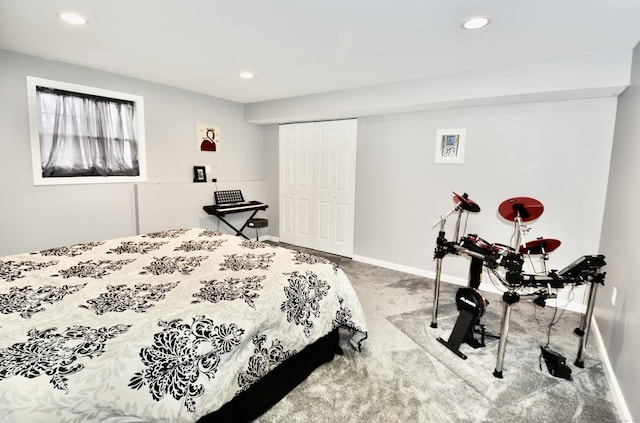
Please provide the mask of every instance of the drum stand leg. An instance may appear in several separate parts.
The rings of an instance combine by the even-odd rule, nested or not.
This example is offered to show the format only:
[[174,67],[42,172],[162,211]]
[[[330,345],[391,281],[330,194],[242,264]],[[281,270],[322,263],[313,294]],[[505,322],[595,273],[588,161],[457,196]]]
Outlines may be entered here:
[[434,294],[432,310],[432,321],[430,325],[431,328],[438,328],[437,322],[439,299],[440,283],[442,264],[442,257],[438,257],[436,260],[436,270],[434,290]]
[[434,289],[434,294],[432,310],[432,321],[430,325],[431,328],[437,328],[437,319],[439,300],[439,296],[441,277],[442,261],[447,252],[447,241],[445,237],[444,226],[444,217],[441,222],[441,226],[436,243],[436,248],[434,253],[434,257],[436,260],[436,271]]
[[504,306],[500,338],[496,366],[493,375],[497,378],[503,378],[503,364],[509,327],[511,310],[512,305],[519,301],[520,295],[514,292],[505,292],[503,296]]
[[439,221],[433,225],[440,223],[440,228],[436,244],[434,258],[436,258],[436,269],[433,304],[432,311],[432,321],[430,325],[431,328],[437,328],[437,316],[439,301],[439,296],[442,264],[442,260],[449,250],[448,243],[445,237],[445,231],[446,217],[458,210],[457,220],[454,235],[454,239],[457,242],[461,218],[464,209],[460,208],[460,202],[456,207],[441,217]]
[[582,318],[580,327],[575,329],[574,333],[575,333],[581,337],[577,358],[574,365],[580,368],[584,368],[584,354],[589,334],[593,311],[594,309],[598,283],[594,282],[591,282],[588,298],[588,303],[586,311]]

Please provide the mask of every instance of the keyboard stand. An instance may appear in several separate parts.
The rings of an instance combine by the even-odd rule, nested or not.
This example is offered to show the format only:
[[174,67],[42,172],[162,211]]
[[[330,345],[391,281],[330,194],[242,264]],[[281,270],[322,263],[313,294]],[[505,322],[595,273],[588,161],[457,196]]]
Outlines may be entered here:
[[237,229],[226,220],[225,220],[223,216],[219,215],[216,215],[217,218],[224,223],[230,228],[234,230],[235,231],[237,236],[241,236],[246,239],[250,239],[248,237],[243,234],[243,230],[247,227],[249,220],[253,218],[257,213],[260,210],[254,210],[252,214],[246,219],[244,223],[240,229]]

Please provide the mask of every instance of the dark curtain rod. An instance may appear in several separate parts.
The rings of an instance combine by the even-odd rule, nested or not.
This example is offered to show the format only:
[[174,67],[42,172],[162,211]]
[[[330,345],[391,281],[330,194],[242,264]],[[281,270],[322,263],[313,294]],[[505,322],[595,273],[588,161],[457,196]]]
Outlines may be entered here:
[[64,90],[47,87],[40,86],[36,86],[36,90],[39,92],[68,96],[77,97],[97,101],[110,102],[114,103],[135,105],[135,101],[99,96],[95,95]]

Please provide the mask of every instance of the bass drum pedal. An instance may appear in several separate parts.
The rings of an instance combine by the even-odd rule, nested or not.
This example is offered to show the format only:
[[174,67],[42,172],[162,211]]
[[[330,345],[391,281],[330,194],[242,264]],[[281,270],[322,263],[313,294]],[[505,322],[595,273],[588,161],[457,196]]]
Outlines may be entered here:
[[[440,337],[436,339],[461,358],[466,360],[467,356],[458,349],[463,342],[474,348],[485,347],[484,336],[485,336],[484,327],[479,322],[489,302],[474,288],[464,287],[457,290],[456,297],[456,303],[457,307],[460,312],[457,319],[451,334],[447,341]],[[478,340],[475,335],[477,326],[480,326],[480,337]]]
[[[573,380],[571,375],[572,371],[566,364],[566,359],[563,355],[544,346],[541,346],[541,358],[544,359],[546,365],[549,372],[552,376],[569,380]],[[540,362],[540,367],[542,370],[542,366]]]

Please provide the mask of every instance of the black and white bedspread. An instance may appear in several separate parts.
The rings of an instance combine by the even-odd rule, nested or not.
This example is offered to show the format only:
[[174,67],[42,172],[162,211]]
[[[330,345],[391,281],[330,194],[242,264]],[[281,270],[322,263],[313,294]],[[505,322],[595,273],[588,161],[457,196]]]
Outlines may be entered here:
[[255,241],[202,229],[190,228],[78,245],[0,258],[0,418],[2,422],[96,421],[119,422],[192,422],[218,409],[275,367],[337,327],[346,327],[356,349],[366,337],[366,322],[356,294],[342,270],[325,259]]

